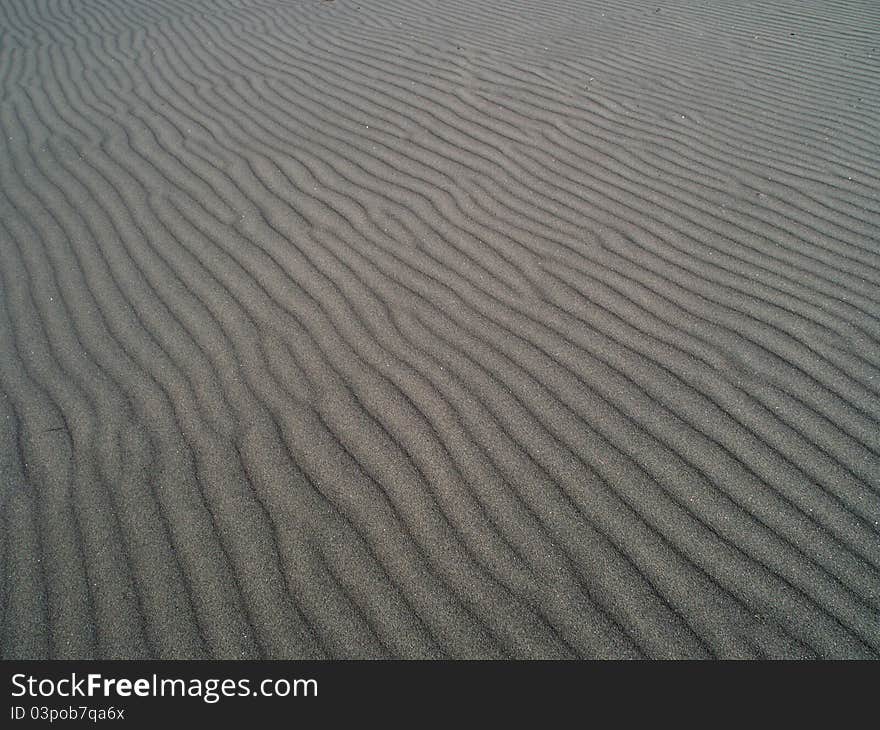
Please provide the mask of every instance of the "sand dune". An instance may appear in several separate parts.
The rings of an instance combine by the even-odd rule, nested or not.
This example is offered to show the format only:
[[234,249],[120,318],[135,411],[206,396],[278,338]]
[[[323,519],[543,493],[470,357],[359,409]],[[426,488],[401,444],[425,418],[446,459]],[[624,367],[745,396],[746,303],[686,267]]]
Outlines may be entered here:
[[238,657],[878,657],[880,635],[880,6],[867,0],[462,2],[379,0],[6,0],[0,4],[0,478],[2,501],[0,645],[4,658]]

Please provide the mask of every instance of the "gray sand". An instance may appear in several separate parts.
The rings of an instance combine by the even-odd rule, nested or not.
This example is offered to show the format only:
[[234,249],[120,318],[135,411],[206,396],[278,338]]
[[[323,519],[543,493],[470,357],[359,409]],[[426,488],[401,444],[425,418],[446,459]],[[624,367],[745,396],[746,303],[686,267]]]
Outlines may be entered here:
[[878,657],[880,642],[880,8],[874,1],[464,2],[380,0],[7,0],[0,4],[0,648],[4,658],[611,657]]

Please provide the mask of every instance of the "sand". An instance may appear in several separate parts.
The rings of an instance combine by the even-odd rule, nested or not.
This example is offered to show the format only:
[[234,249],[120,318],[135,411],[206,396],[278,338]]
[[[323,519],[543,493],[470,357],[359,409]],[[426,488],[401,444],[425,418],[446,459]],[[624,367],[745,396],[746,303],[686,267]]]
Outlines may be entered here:
[[880,7],[874,0],[442,2],[387,0],[5,0],[0,6],[0,647],[5,658],[521,658],[878,657],[880,647]]

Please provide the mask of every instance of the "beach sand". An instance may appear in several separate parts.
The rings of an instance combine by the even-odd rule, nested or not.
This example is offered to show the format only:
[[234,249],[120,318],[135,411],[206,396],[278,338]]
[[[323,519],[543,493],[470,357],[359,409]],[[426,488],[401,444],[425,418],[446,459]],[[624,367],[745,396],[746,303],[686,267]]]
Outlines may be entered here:
[[384,0],[5,0],[0,5],[0,643],[3,658],[648,658],[877,657],[880,652],[880,7],[873,0],[443,2]]

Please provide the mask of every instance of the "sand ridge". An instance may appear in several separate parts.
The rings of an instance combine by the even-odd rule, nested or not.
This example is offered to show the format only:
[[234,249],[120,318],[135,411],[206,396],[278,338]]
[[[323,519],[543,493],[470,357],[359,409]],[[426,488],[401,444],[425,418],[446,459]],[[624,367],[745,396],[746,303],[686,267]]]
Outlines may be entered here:
[[880,114],[878,8],[872,2],[643,2],[448,3],[336,0],[14,0],[0,4],[0,540],[0,646],[4,657],[413,657],[876,657],[880,651]]

